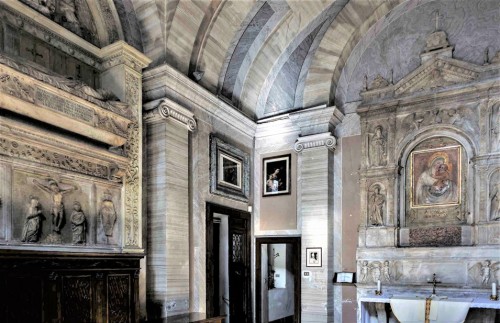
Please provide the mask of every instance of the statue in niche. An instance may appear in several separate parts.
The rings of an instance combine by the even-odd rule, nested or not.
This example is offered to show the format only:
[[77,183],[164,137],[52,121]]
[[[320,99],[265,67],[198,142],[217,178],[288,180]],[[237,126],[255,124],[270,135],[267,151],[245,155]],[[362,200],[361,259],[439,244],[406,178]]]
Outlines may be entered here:
[[34,178],[33,182],[36,186],[45,192],[51,195],[52,201],[51,213],[52,217],[52,229],[56,234],[60,234],[61,229],[64,223],[64,210],[63,197],[67,194],[78,188],[70,186],[69,188],[62,189],[56,181],[52,179],[48,181],[48,186],[42,184],[35,179]]
[[384,208],[386,200],[385,196],[380,193],[381,189],[380,185],[376,184],[373,188],[372,192],[369,197],[369,218],[370,224],[375,226],[379,226],[383,225],[383,220]]
[[40,236],[41,230],[41,225],[44,217],[42,212],[38,198],[30,195],[28,212],[26,217],[26,221],[23,228],[22,237],[22,242],[28,242],[32,243],[34,242],[38,242]]
[[386,139],[383,134],[383,130],[382,126],[378,125],[375,129],[375,133],[370,133],[369,151],[369,155],[370,161],[371,166],[380,166],[385,165],[386,155]]
[[115,223],[117,219],[117,216],[111,194],[110,192],[105,192],[103,197],[101,207],[99,213],[104,231],[105,235],[109,237],[113,236],[113,230]]
[[82,211],[81,204],[76,200],[73,205],[73,211],[70,217],[72,234],[72,244],[84,244],[86,241],[86,218],[84,212]]
[[366,282],[366,280],[368,277],[370,268],[368,264],[368,261],[363,261],[361,268],[361,272],[360,279],[361,282]]
[[491,202],[490,207],[490,220],[493,221],[499,221],[500,219],[500,182],[494,185],[493,188],[490,193],[490,198]]
[[491,142],[491,150],[494,151],[499,151],[500,149],[500,104],[497,104],[493,106],[491,117],[491,134],[490,138]]
[[391,278],[390,271],[390,266],[389,261],[385,260],[382,269],[382,274],[384,281],[390,282]]

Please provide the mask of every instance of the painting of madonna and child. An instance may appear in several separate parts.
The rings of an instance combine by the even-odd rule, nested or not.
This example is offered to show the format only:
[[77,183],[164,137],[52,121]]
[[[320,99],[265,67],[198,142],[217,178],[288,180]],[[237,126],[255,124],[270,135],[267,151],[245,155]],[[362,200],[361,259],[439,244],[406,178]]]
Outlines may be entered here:
[[412,152],[411,159],[411,208],[417,208],[444,206],[450,206],[460,204],[461,190],[461,151],[459,146],[449,146],[449,147],[430,149]]

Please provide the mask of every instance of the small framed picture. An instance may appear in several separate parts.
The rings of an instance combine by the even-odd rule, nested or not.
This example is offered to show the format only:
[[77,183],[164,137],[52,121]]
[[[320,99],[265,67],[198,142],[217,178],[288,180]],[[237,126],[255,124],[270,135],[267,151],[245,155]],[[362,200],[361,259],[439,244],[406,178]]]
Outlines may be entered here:
[[316,248],[306,248],[306,267],[322,267],[322,249],[323,248],[320,247]]
[[217,180],[219,185],[226,186],[233,189],[242,190],[242,162],[241,160],[223,152],[220,152],[219,154]]
[[291,176],[291,154],[286,155],[268,158],[263,158],[263,196],[273,196],[285,194],[290,194]]
[[248,201],[249,191],[250,165],[249,167],[250,159],[249,154],[225,142],[221,139],[211,134],[210,141],[210,193],[246,202]]

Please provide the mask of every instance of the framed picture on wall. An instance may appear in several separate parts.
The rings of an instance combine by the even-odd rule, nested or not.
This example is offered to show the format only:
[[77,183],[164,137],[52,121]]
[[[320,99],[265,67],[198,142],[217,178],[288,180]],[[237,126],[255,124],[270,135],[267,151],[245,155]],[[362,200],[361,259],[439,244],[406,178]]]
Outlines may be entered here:
[[246,202],[248,201],[249,191],[249,154],[225,142],[221,139],[211,134],[210,141],[210,193]]
[[322,250],[321,246],[316,248],[306,248],[306,267],[322,267]]
[[417,208],[447,206],[460,204],[461,188],[461,150],[459,146],[449,146],[440,148],[420,150],[411,153],[411,208]]
[[285,194],[290,194],[291,178],[291,154],[287,154],[289,155],[284,155],[275,157],[265,158],[263,160],[263,196],[273,196]]

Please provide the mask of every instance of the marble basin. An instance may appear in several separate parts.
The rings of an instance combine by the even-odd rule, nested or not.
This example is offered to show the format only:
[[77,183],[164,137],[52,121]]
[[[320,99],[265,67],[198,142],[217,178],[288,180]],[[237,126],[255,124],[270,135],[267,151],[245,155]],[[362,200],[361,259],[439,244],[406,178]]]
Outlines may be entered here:
[[[433,295],[428,299],[431,299],[431,303],[429,317],[429,322],[440,323],[459,323],[464,322],[473,299],[469,298],[450,298]],[[394,314],[401,323],[425,323],[426,297],[422,296],[393,296],[390,300],[391,307]]]

